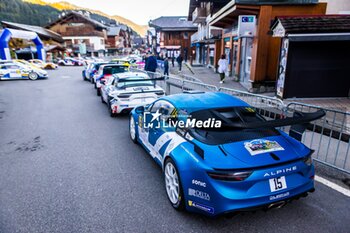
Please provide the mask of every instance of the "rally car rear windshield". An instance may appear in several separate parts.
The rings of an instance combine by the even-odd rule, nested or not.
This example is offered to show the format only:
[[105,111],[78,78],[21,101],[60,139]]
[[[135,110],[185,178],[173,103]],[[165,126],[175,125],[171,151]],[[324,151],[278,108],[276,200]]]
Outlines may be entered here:
[[104,75],[110,75],[120,73],[126,72],[127,68],[123,66],[112,66],[110,67],[104,67],[103,72]]
[[233,108],[228,108],[210,109],[202,110],[191,113],[192,119],[200,120],[204,121],[211,118],[212,119],[218,120],[222,123],[220,128],[193,128],[189,129],[190,134],[196,139],[206,144],[217,145],[241,141],[258,139],[260,138],[281,135],[275,128],[271,128],[247,129],[237,128],[231,127],[232,123],[237,123],[262,122],[266,121],[261,115],[257,113],[255,109],[250,107],[231,107]]

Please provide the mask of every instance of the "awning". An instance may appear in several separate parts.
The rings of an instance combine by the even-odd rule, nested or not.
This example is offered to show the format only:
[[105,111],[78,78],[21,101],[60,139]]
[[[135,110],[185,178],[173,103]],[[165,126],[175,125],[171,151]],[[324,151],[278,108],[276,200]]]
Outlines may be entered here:
[[210,26],[215,26],[221,28],[227,28],[232,27],[233,23],[238,20],[238,16],[241,15],[258,15],[260,10],[260,6],[254,5],[240,5],[235,3],[235,1],[232,1],[229,3],[214,15],[209,23]]

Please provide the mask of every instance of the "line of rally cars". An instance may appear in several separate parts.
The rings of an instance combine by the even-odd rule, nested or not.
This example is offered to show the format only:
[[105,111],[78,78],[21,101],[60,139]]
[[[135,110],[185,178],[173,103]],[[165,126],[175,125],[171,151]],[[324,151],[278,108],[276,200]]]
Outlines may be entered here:
[[102,103],[106,103],[111,117],[117,116],[118,114],[130,112],[135,106],[148,104],[157,99],[165,95],[164,90],[156,84],[157,80],[156,79],[152,79],[146,74],[142,72],[130,72],[129,70],[132,64],[123,60],[113,60],[109,62],[97,62],[89,64],[82,72],[83,79],[89,81],[94,84],[98,96],[100,96]]
[[[311,156],[313,151],[300,142],[300,137],[305,129],[307,123],[324,116],[324,111],[306,114],[298,113],[293,116],[275,120],[267,120],[248,104],[232,96],[222,93],[198,92],[194,91],[165,96],[164,91],[154,83],[156,80],[141,72],[129,72],[127,64],[117,64],[104,62],[91,64],[83,71],[83,78],[94,83],[97,90],[97,95],[101,95],[101,100],[108,105],[111,115],[131,111],[129,117],[129,132],[131,140],[135,143],[142,145],[145,149],[163,170],[165,190],[171,205],[177,210],[186,210],[212,216],[233,212],[249,211],[259,209],[278,208],[309,193],[314,191],[314,167]],[[289,135],[275,127],[291,125]]]

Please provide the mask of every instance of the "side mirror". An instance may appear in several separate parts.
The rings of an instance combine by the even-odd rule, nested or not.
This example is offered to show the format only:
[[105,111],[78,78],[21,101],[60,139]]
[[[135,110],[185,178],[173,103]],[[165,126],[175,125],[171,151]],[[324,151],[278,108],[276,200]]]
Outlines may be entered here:
[[100,83],[103,85],[105,85],[105,80],[100,80]]
[[144,106],[139,106],[135,108],[135,112],[138,114],[143,114],[145,110]]

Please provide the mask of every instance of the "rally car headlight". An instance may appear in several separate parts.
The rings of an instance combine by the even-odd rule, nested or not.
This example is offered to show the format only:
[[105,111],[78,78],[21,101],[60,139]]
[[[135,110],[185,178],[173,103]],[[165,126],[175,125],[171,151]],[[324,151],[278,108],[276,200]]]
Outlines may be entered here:
[[244,171],[242,172],[207,172],[210,177],[214,179],[228,181],[242,181],[248,178],[252,173],[252,171]]

